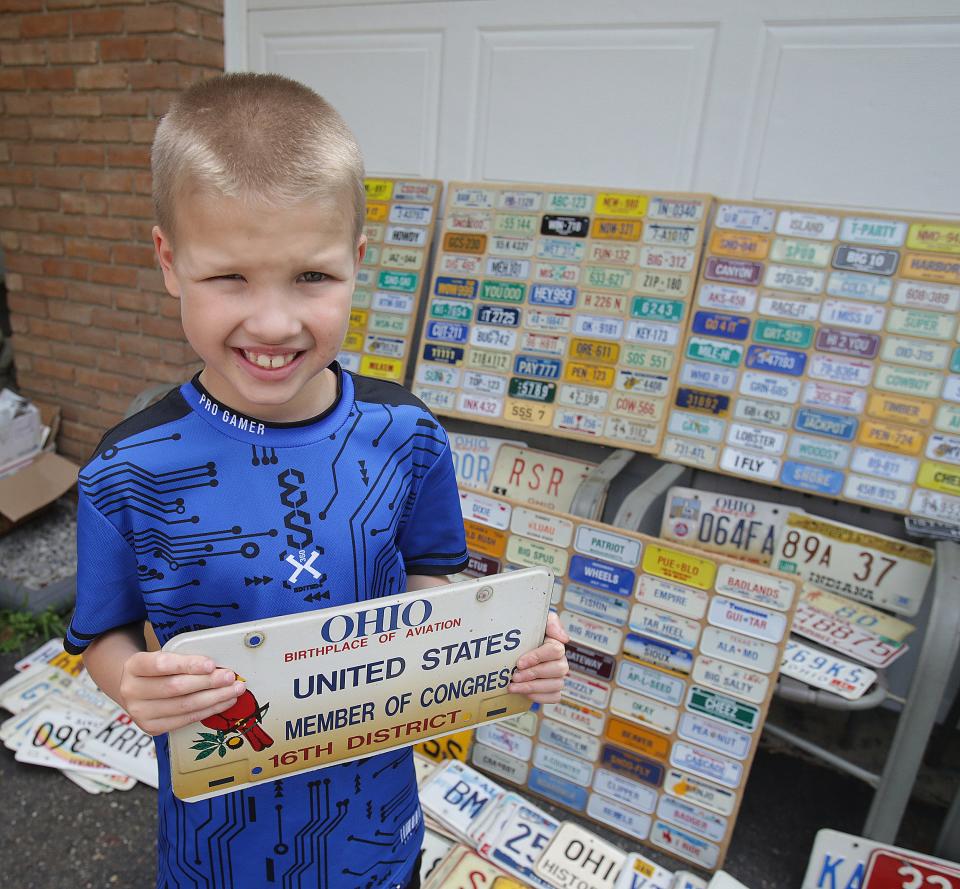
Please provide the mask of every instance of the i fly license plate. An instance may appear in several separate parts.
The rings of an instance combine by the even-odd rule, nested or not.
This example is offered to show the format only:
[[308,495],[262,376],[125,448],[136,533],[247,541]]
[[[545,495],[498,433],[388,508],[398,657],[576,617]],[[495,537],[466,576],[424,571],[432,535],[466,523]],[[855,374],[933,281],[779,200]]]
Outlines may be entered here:
[[315,769],[458,731],[530,709],[529,698],[505,692],[517,660],[542,642],[553,583],[552,574],[543,568],[532,568],[351,605],[185,633],[166,643],[165,652],[206,655],[244,678],[247,688],[234,705],[223,713],[172,732],[169,745],[174,794],[185,800],[202,799],[297,772]]

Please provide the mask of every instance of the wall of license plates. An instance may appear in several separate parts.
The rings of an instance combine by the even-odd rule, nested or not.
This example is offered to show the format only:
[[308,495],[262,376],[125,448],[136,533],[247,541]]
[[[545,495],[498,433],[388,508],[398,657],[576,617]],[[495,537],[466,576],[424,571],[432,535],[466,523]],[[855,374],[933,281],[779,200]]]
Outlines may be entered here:
[[553,601],[572,640],[567,652],[572,671],[560,702],[476,730],[471,760],[475,766],[639,840],[711,870],[722,864],[783,654],[799,591],[799,581],[762,567],[690,550],[652,538],[528,506],[507,499],[462,490],[461,497],[473,572],[478,574],[531,565],[551,567],[558,581]]
[[679,363],[678,382],[660,455],[664,459],[769,484],[931,518],[960,521],[960,353],[957,327],[960,291],[960,225],[838,211],[720,200],[716,207]]
[[358,271],[347,334],[338,361],[348,370],[369,376],[403,383],[406,374],[424,280],[428,273],[428,259],[437,219],[442,183],[436,180],[368,179],[364,183],[367,196],[366,225],[367,248],[362,266]]
[[694,283],[711,198],[703,195],[591,189],[577,187],[450,182],[441,239],[435,261],[413,391],[438,413],[635,449],[652,453],[657,451],[672,389],[676,359]]

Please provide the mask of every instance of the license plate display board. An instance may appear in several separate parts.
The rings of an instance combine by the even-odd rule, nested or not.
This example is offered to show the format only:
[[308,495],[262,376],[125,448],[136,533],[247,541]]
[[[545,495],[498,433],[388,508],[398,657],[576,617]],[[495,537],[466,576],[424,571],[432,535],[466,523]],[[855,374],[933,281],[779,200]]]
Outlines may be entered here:
[[436,226],[442,183],[437,180],[369,178],[364,181],[367,198],[365,233],[367,240],[366,254],[358,271],[347,333],[338,360],[348,370],[368,376],[402,383],[411,355],[412,341],[423,284],[428,274],[428,258]]
[[[540,568],[357,604],[187,633],[170,640],[163,649],[180,654],[202,654],[236,671],[248,684],[235,706],[211,723],[192,724],[171,733],[169,744],[173,791],[181,800],[201,799],[293,773],[353,759],[468,728],[530,709],[529,698],[506,692],[516,659],[542,642],[552,585],[549,573]],[[336,694],[335,702],[318,696]]]
[[[787,642],[790,622],[800,596],[801,579],[749,564],[571,516],[539,510],[534,518],[528,505],[486,493],[488,533],[498,532],[507,570],[549,563],[557,579],[555,606],[571,638],[566,650],[571,669],[560,702],[478,731],[470,762],[477,768],[619,832],[707,870],[721,867]],[[555,528],[552,539],[541,536],[544,528]],[[470,521],[484,529],[478,512]]]
[[653,453],[658,449],[674,380],[676,356],[695,283],[705,223],[713,199],[704,195],[537,185],[452,182],[448,188],[442,232],[434,265],[413,390],[435,412],[524,430],[535,429],[557,435]]
[[718,200],[678,363],[677,378],[661,458],[756,481],[894,511],[960,523],[960,352],[957,329],[960,306],[960,223],[891,218],[861,213]]

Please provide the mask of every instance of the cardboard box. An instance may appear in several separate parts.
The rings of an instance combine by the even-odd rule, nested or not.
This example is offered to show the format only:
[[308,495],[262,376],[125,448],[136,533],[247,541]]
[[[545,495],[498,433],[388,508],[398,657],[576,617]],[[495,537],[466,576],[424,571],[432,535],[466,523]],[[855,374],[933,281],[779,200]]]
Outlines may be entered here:
[[76,483],[79,469],[77,465],[57,454],[44,452],[14,473],[0,479],[0,536],[6,534],[17,525],[33,516],[72,488]]

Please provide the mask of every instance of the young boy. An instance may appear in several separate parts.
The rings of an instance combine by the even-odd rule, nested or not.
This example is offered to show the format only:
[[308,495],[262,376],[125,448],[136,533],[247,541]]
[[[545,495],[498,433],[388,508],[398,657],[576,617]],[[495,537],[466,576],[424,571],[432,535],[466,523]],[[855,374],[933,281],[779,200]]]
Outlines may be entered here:
[[[157,224],[152,232],[166,287],[180,301],[183,331],[205,366],[191,381],[108,433],[80,475],[78,600],[65,647],[82,653],[95,681],[157,740],[160,768],[157,886],[233,889],[274,885],[349,889],[417,885],[416,861],[423,833],[411,752],[396,750],[318,772],[296,775],[195,804],[172,796],[165,733],[231,708],[245,689],[242,680],[210,660],[145,650],[144,621],[162,643],[183,631],[322,608],[439,585],[467,563],[463,528],[447,435],[420,401],[399,386],[347,374],[334,362],[347,328],[356,271],[365,254],[363,168],[357,144],[337,112],[308,88],[282,77],[239,73],[200,83],[186,90],[159,126],[152,151]],[[562,645],[567,636],[553,616],[543,645],[520,659],[511,689],[541,702],[557,700],[567,668]]]

